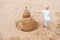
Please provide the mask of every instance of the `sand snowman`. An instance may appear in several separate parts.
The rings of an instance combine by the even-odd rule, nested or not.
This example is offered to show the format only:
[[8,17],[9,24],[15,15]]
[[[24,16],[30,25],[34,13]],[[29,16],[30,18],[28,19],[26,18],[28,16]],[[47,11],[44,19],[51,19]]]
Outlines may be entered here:
[[37,27],[38,29],[39,23],[32,18],[29,11],[27,9],[27,7],[26,7],[23,14],[21,21],[18,21],[16,24],[16,26],[18,30],[26,31],[26,32],[35,30]]

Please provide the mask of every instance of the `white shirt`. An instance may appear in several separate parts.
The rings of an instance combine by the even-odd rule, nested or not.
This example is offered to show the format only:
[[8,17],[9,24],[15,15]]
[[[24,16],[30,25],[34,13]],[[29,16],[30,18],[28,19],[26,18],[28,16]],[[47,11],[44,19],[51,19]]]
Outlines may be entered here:
[[48,10],[44,10],[42,11],[44,18],[44,20],[50,20],[50,11]]

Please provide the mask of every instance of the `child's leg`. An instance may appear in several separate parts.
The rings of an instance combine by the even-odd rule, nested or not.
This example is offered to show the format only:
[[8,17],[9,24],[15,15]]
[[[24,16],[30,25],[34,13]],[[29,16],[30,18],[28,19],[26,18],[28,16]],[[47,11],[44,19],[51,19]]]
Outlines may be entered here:
[[44,28],[47,28],[50,21],[48,20],[44,20]]

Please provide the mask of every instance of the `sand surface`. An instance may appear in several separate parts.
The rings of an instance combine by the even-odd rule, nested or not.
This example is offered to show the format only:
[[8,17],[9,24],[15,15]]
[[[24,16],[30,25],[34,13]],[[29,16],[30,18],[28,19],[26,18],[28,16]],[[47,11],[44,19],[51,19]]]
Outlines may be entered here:
[[[60,13],[60,0],[28,0],[26,4],[26,0],[0,0],[0,40],[60,40],[60,27],[59,29],[60,26],[59,26],[57,30],[57,26],[60,25],[60,20],[59,19],[58,15],[55,15],[56,12],[59,12]],[[30,11],[32,16],[36,21],[40,23],[41,26],[37,29],[33,31],[29,32],[27,32],[19,31],[16,27],[16,21],[20,20],[22,17],[23,11],[24,13],[24,8],[27,4],[28,8],[29,12]],[[49,29],[47,30],[43,28],[42,29],[43,25],[43,15],[41,14],[35,14],[33,13],[38,12],[43,9],[43,5],[45,5],[46,4],[50,5],[51,15],[50,13],[51,19],[51,23],[50,21]],[[59,15],[60,15],[60,14],[59,14]]]

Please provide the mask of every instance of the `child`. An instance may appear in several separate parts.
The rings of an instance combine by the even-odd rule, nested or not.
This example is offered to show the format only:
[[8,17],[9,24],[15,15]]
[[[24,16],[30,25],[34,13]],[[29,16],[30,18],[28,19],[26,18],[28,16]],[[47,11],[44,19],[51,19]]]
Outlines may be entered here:
[[45,5],[44,8],[45,9],[40,12],[36,12],[39,13],[43,13],[44,19],[44,28],[48,28],[47,27],[50,21],[50,13],[49,6],[47,5]]
[[49,7],[50,6],[46,5],[44,6],[44,10],[42,10],[42,11],[44,18],[44,26],[46,29],[50,21],[50,12]]

